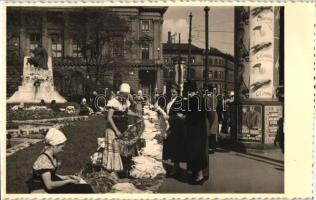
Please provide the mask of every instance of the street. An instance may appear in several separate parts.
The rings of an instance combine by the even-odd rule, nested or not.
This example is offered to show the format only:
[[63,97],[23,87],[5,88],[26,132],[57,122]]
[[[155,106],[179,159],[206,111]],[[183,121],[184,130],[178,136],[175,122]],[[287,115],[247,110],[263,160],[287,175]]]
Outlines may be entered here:
[[264,150],[248,153],[239,153],[231,151],[230,152],[219,148],[214,154],[209,154],[210,164],[209,172],[210,176],[209,180],[202,185],[189,185],[188,183],[172,178],[166,178],[166,179],[161,187],[159,192],[164,193],[233,193],[284,193],[284,169],[283,156],[280,150]]

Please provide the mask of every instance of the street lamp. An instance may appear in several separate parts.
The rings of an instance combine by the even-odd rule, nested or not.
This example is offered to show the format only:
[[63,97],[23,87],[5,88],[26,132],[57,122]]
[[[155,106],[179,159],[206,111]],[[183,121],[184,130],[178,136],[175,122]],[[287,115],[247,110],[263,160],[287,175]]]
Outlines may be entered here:
[[158,60],[160,60],[160,48],[158,46],[157,50],[158,52]]

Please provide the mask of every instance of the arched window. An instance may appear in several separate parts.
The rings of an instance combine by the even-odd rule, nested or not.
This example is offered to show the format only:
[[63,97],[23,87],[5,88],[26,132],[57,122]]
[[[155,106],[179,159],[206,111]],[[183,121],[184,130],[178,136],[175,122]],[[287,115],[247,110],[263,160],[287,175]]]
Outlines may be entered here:
[[214,76],[215,79],[219,78],[218,77],[218,73],[219,72],[215,71]]

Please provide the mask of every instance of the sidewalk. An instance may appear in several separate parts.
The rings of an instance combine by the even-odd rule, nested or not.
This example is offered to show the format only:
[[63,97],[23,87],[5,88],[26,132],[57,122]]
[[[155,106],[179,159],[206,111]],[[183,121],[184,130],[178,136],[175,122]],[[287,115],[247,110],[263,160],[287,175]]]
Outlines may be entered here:
[[284,190],[284,173],[283,156],[281,151],[272,150],[263,150],[263,152],[256,152],[240,153],[232,151],[228,151],[223,149],[218,149],[215,153],[209,155],[210,163],[209,171],[210,176],[209,180],[202,185],[189,185],[188,183],[172,178],[166,178],[159,192],[164,193],[282,193]]

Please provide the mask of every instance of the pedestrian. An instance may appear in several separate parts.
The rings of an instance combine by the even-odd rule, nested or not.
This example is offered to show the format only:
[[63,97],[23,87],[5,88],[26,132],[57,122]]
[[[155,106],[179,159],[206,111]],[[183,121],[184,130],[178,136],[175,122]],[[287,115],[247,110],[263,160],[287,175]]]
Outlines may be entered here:
[[56,100],[52,100],[51,103],[51,109],[56,113],[60,111],[59,107],[56,102]]
[[277,122],[278,126],[277,132],[274,142],[275,147],[278,142],[280,148],[281,148],[282,153],[284,154],[284,130],[283,126],[284,128],[283,122],[284,124],[283,118],[281,118],[278,120],[278,124]]
[[143,112],[144,96],[143,98],[142,90],[139,90],[137,93],[137,94],[134,99],[135,105],[136,103],[136,112],[140,114],[144,113]]
[[208,145],[207,118],[207,114],[205,106],[205,100],[202,95],[198,95],[195,88],[191,87],[188,87],[188,99],[186,105],[186,117],[185,122],[187,131],[185,148],[186,146],[186,154],[187,166],[188,170],[192,172],[192,176],[189,184],[201,184],[208,179],[208,174],[203,174],[203,171],[208,171]]
[[186,162],[185,156],[186,158],[185,151],[185,136],[186,138],[185,117],[183,107],[183,100],[181,96],[179,96],[180,88],[177,84],[173,84],[170,91],[171,95],[170,99],[166,107],[166,114],[168,114],[164,117],[168,120],[169,126],[169,132],[165,141],[164,140],[163,153],[163,157],[165,160],[170,159],[173,163],[173,170],[168,174],[176,176],[180,175],[180,167],[179,162]]
[[103,165],[105,169],[112,173],[113,176],[117,177],[119,172],[123,172],[124,169],[121,154],[121,149],[120,145],[116,139],[122,138],[124,133],[128,127],[128,115],[135,116],[139,116],[132,112],[131,112],[129,108],[131,104],[128,98],[130,93],[130,86],[124,82],[120,87],[119,93],[120,94],[108,101],[107,105],[108,109],[107,118],[107,127],[105,131],[105,142],[103,154]]
[[67,139],[62,132],[55,128],[50,128],[45,137],[45,146],[43,150],[33,165],[33,175],[29,182],[29,186],[30,192],[41,191],[43,190],[48,193],[93,193],[91,186],[87,184],[79,184],[80,178],[76,176],[70,176],[60,175],[56,173],[57,169],[60,164],[57,159],[57,157],[63,150]]
[[81,102],[79,111],[79,115],[89,115],[94,111],[87,105],[87,101],[86,98],[83,98]]
[[40,106],[46,106],[46,104],[44,99],[41,99]]

